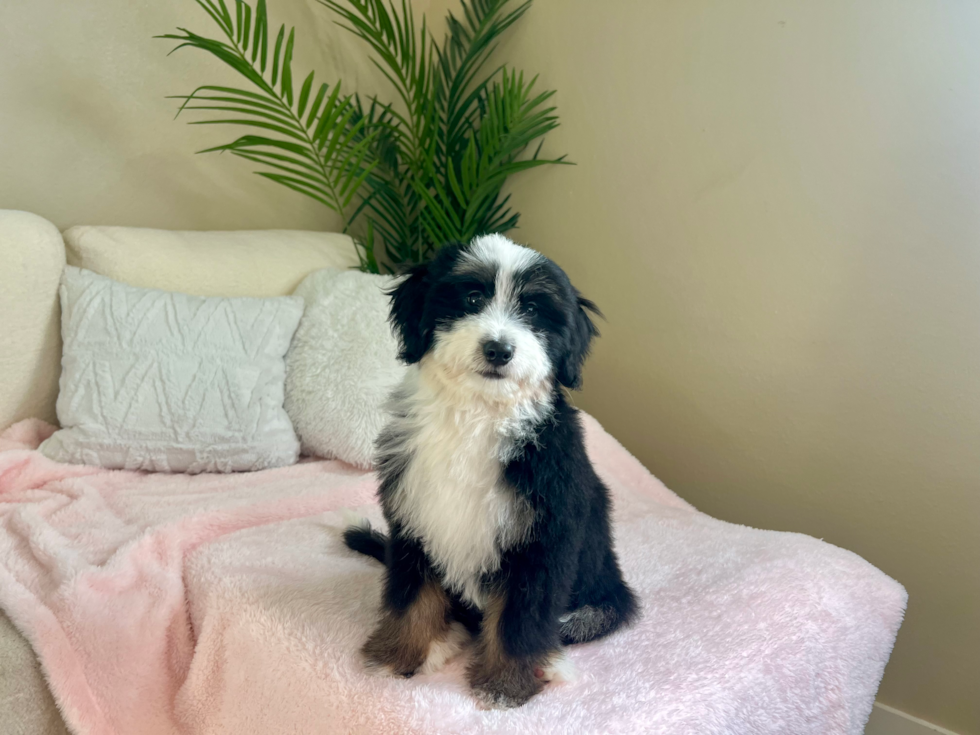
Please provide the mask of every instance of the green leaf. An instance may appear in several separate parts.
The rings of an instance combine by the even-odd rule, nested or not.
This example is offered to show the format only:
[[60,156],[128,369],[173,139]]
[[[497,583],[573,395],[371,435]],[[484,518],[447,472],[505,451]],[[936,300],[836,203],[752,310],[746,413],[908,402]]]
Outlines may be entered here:
[[273,147],[305,157],[312,161],[318,160],[311,156],[308,149],[303,145],[263,136],[245,135],[230,143],[217,146],[197,152],[202,153],[217,151],[234,150],[264,146]]
[[294,44],[295,29],[293,27],[290,31],[286,45],[282,65],[282,70],[281,85],[282,91],[288,105],[292,106],[293,102],[293,94],[291,64]]
[[225,22],[218,9],[206,0],[197,0],[199,7],[200,5],[222,29],[227,34],[231,34],[231,29],[225,26]]
[[[219,111],[231,113],[240,113],[254,116],[261,119],[270,121],[292,132],[292,137],[303,138],[301,134],[302,130],[294,127],[292,119],[285,117],[280,114],[266,112],[260,109],[245,107],[237,107],[229,105],[192,105],[185,109],[198,110]],[[216,123],[226,122],[234,124],[252,124],[248,121],[238,120],[219,120],[212,121]]]
[[278,80],[279,72],[280,54],[285,34],[285,25],[281,25],[277,38],[273,54],[273,64],[271,74],[271,83],[274,88]]
[[180,110],[189,109],[192,101],[198,102],[209,101],[227,102],[236,105],[247,105],[257,110],[272,113],[284,114],[282,108],[278,106],[246,97],[242,97],[218,95],[199,95],[177,96],[172,96],[168,98],[185,99],[185,103],[181,106]]
[[305,183],[301,180],[283,175],[259,171],[256,174],[292,189],[309,197],[323,204],[334,211],[339,211],[335,205],[327,199],[328,195],[322,191]]
[[249,41],[251,26],[251,19],[252,11],[250,6],[242,2],[243,8],[243,18],[241,32],[241,47],[243,51],[247,51],[249,45]]
[[305,126],[308,130],[310,128],[320,109],[320,106],[325,96],[328,89],[328,84],[322,83],[320,88],[312,104],[311,104]]
[[263,155],[259,152],[238,151],[232,151],[232,154],[250,161],[264,165],[289,174],[294,178],[304,179],[311,185],[326,191],[329,186],[329,182],[315,172],[310,172],[298,167],[276,162],[278,160],[284,160],[295,163],[287,157],[274,157],[267,155]]
[[242,42],[242,32],[243,26],[242,11],[244,3],[240,0],[236,0],[236,19],[234,37],[235,41],[240,45]]
[[217,0],[218,6],[220,7],[220,11],[225,23],[225,27],[229,29],[229,36],[230,34],[230,30],[233,28],[231,15],[224,1],[225,0]]
[[362,271],[378,274],[380,271],[375,255],[374,230],[373,221],[368,217],[366,234],[364,240],[355,239],[355,242],[358,247],[358,253]]
[[302,86],[297,104],[297,116],[301,118],[304,113],[311,89],[314,77],[314,72],[311,71],[305,80]]
[[340,89],[340,85],[338,82],[326,103],[323,110],[320,114],[320,119],[312,135],[312,140],[321,145],[328,135],[339,128],[335,115]]
[[252,66],[259,57],[259,50],[261,47],[262,53],[262,71],[265,72],[265,61],[266,47],[268,43],[269,26],[265,8],[265,0],[259,0],[258,5],[255,6],[255,31],[252,37]]
[[[349,144],[354,135],[354,131],[345,133],[347,122],[352,115],[352,111],[348,106],[342,113],[339,119],[335,124],[335,132],[327,137],[319,144],[321,149],[324,160],[329,161],[333,160],[339,149]],[[325,142],[326,148],[322,149]]]
[[304,137],[290,129],[282,126],[256,120],[242,119],[218,119],[214,120],[205,120],[193,121],[188,124],[195,125],[232,124],[250,126],[272,131],[294,138],[298,140],[305,141]]
[[258,0],[256,11],[255,32],[253,41],[252,60],[253,66],[257,59],[257,51],[261,48],[260,59],[260,70],[263,74],[266,68],[268,44],[268,22],[266,4],[266,0]]

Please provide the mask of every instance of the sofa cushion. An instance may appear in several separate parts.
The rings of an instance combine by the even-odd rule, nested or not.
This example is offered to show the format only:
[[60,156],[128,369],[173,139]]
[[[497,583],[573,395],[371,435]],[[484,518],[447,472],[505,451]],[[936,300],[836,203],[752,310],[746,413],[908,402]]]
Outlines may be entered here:
[[295,293],[307,302],[306,310],[286,358],[287,371],[285,407],[299,436],[304,453],[343,460],[358,467],[372,467],[375,441],[387,418],[383,405],[391,391],[403,377],[406,368],[397,358],[398,346],[388,323],[388,298],[383,291],[395,282],[393,277],[330,268],[315,272],[305,279]]
[[63,428],[41,444],[41,452],[52,460],[112,468],[176,472],[224,472],[263,469],[291,464],[298,458],[299,444],[283,405],[285,370],[284,357],[304,309],[300,297],[254,298],[210,298],[133,287],[72,266],[65,268],[61,289],[64,354],[57,413]]
[[359,264],[351,237],[341,234],[283,230],[212,232],[178,231],[125,227],[75,226],[64,232],[68,264],[89,270],[131,285],[204,296],[278,296],[290,294],[309,273],[325,267],[350,268]]
[[23,418],[35,417],[54,421],[61,348],[59,324],[58,285],[65,262],[65,253],[61,235],[53,224],[36,215],[20,211],[0,210],[0,334],[0,430]]

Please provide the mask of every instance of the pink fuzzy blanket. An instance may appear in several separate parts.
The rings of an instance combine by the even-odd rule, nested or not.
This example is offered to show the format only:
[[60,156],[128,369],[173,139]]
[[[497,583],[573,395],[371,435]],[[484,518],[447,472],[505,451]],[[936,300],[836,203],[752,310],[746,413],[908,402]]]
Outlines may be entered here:
[[907,602],[904,588],[856,555],[806,536],[757,530],[720,522],[696,511],[657,481],[591,418],[585,417],[590,454],[615,497],[617,543],[626,576],[643,601],[643,618],[633,629],[570,651],[578,678],[550,687],[520,710],[479,711],[463,685],[460,660],[436,675],[397,680],[366,675],[356,654],[374,619],[381,572],[379,564],[345,550],[339,537],[343,507],[359,506],[377,521],[374,477],[338,462],[318,461],[251,474],[186,476],[110,471],[53,463],[34,450],[53,428],[38,421],[23,421],[0,435],[0,604],[34,647],[70,729],[84,735],[344,733],[534,733],[861,734]]

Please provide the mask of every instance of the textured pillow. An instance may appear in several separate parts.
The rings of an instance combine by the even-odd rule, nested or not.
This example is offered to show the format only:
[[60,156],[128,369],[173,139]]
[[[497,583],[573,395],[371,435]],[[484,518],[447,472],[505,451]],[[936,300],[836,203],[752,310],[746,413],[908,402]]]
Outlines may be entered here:
[[130,469],[177,472],[228,472],[282,466],[296,462],[299,444],[284,408],[284,356],[304,309],[301,298],[207,298],[128,286],[88,271],[66,266],[61,285],[63,356],[57,411],[62,428],[40,446],[41,453],[57,461]]
[[307,301],[306,310],[287,356],[286,409],[300,438],[303,453],[339,459],[363,468],[370,468],[373,461],[373,444],[386,419],[383,405],[388,395],[401,379],[406,369],[397,359],[397,345],[388,323],[388,300],[383,291],[394,278],[329,268],[309,275],[294,293]]

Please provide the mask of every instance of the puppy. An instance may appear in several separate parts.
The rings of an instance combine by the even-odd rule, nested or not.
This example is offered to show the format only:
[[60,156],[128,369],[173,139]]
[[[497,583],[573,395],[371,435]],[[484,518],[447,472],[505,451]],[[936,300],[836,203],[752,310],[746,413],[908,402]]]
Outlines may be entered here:
[[376,444],[381,504],[390,531],[387,537],[365,526],[349,528],[345,535],[349,547],[385,561],[386,573],[380,622],[362,650],[369,664],[403,676],[433,669],[449,658],[460,639],[460,623],[477,639],[467,673],[470,686],[485,707],[518,707],[541,690],[565,645],[595,640],[631,623],[638,611],[636,597],[624,582],[611,541],[609,494],[587,458],[578,412],[567,402],[563,389],[579,388],[584,361],[597,331],[588,314],[599,311],[573,287],[565,273],[550,260],[499,235],[486,235],[466,245],[446,245],[430,263],[417,266],[391,292],[391,322],[400,342],[400,357],[412,367],[390,401],[391,420]]

